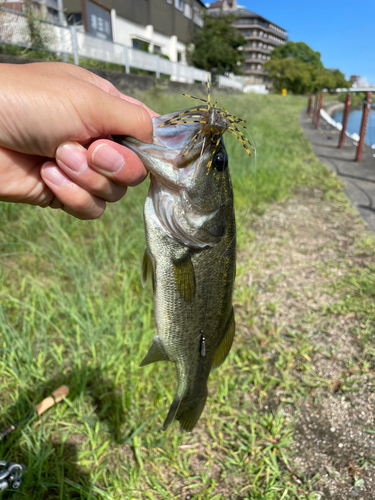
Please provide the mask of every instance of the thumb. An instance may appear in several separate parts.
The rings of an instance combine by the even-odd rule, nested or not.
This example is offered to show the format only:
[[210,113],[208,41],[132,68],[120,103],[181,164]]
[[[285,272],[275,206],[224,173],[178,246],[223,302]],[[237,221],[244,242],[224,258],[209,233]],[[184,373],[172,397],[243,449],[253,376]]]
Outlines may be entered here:
[[117,96],[112,95],[94,86],[95,91],[97,95],[81,101],[84,108],[80,114],[88,130],[91,138],[98,137],[106,137],[109,135],[125,135],[133,137],[143,142],[151,142],[152,138],[153,127],[151,117],[157,115],[146,107],[139,104],[127,98],[121,94]]

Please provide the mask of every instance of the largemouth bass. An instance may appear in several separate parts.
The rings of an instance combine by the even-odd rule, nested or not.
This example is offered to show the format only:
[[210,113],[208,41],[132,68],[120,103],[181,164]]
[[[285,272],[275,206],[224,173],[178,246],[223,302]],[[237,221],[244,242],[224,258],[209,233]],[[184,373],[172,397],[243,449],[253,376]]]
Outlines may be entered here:
[[238,137],[244,146],[248,147],[245,138],[236,126],[240,120],[233,117],[223,110],[209,103],[180,112],[153,118],[153,144],[146,144],[131,138],[117,136],[113,139],[134,151],[150,173],[151,182],[144,208],[144,216],[147,248],[144,255],[142,267],[142,284],[150,275],[153,285],[157,334],[141,366],[158,361],[172,361],[176,365],[178,388],[163,426],[165,430],[176,418],[184,430],[191,431],[196,424],[206,403],[208,378],[211,370],[223,363],[231,348],[235,332],[235,322],[232,303],[232,295],[236,269],[236,228],[232,187],[228,164],[228,158],[222,135],[228,129]]

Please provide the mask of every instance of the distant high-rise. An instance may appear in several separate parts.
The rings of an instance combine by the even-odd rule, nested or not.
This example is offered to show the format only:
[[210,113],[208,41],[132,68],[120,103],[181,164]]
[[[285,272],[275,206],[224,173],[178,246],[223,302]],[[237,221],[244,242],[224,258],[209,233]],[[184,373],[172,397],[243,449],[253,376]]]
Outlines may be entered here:
[[237,5],[237,0],[219,0],[210,4],[208,8],[208,13],[214,15],[218,15],[222,13],[234,14],[237,18],[233,24],[243,35],[247,41],[246,45],[243,47],[245,59],[244,72],[247,84],[270,84],[270,80],[263,68],[264,62],[269,59],[272,51],[275,47],[286,42],[287,38],[287,32],[279,26],[273,23],[262,16]]
[[350,82],[353,84],[358,84],[359,81],[361,77],[360,75],[351,75],[350,78]]

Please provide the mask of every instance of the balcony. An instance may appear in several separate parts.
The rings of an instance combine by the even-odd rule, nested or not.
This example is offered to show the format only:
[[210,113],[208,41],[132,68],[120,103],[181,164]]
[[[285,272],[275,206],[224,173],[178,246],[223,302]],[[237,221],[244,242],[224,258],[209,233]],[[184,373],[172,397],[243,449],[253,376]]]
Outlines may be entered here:
[[260,26],[264,28],[268,28],[268,24],[266,23],[253,18],[239,18],[234,21],[233,26],[237,27],[237,25],[244,26]]
[[278,40],[274,40],[274,39],[270,37],[274,35],[267,34],[269,33],[262,35],[257,34],[255,35],[253,34],[253,30],[246,30],[237,27],[241,33],[247,40],[252,39],[262,41],[268,41],[272,44],[277,45],[285,43],[285,40],[280,39]]
[[245,68],[244,71],[244,75],[262,75],[266,74],[263,68],[259,69],[255,69]]
[[268,39],[269,44],[274,46],[278,46],[282,44],[285,44],[286,43],[286,39],[285,41],[279,41],[271,39]]
[[286,39],[287,37],[287,33],[282,30],[280,30],[272,25],[271,23],[268,28],[268,29],[282,38]]
[[259,47],[259,45],[257,43],[256,45],[248,44],[244,46],[244,51],[257,51],[268,54],[271,53],[274,47],[270,44],[272,47],[273,48],[268,48],[268,42],[266,45],[267,45],[266,47]]
[[249,40],[257,40],[264,43],[268,43],[269,39],[270,41],[269,37],[267,37],[259,35],[247,35],[242,32],[241,32],[246,39]]
[[[260,48],[261,47],[251,47],[251,49],[246,50],[245,49],[244,54],[246,60],[246,56],[249,57],[249,53],[254,54],[261,54],[267,56],[268,56],[271,54],[272,50]],[[259,57],[257,56],[256,56],[257,58]]]

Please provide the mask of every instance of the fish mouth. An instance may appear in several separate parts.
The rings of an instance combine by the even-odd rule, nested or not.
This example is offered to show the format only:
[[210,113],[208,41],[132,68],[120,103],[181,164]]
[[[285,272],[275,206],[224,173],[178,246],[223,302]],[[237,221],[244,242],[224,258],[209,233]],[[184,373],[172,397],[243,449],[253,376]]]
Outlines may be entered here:
[[[169,171],[174,170],[178,178],[182,180],[190,176],[193,169],[196,175],[201,171],[201,167],[207,164],[215,149],[215,143],[211,140],[210,133],[202,134],[197,141],[198,135],[202,130],[202,126],[200,123],[188,124],[183,124],[161,127],[165,121],[165,117],[152,118],[153,124],[153,140],[151,144],[142,142],[134,138],[126,136],[112,135],[114,141],[132,150],[141,160],[145,166],[153,175],[161,180],[164,178],[163,171],[167,170]],[[216,132],[215,139],[221,139],[221,134]]]
[[211,107],[207,105],[185,110],[177,114],[175,113],[153,118],[155,138],[168,148],[170,148],[181,151],[183,156],[188,156],[190,151],[195,150],[198,152],[203,149],[209,148],[211,144],[218,144],[222,136],[229,127],[230,123],[227,113],[219,109]]
[[149,171],[163,183],[171,186],[177,182],[185,183],[192,179],[206,175],[211,165],[213,156],[221,141],[223,135],[232,125],[231,118],[225,110],[207,105],[197,107],[152,118],[153,128],[153,139],[150,145],[130,137],[112,135],[114,141],[121,144],[135,152]]

